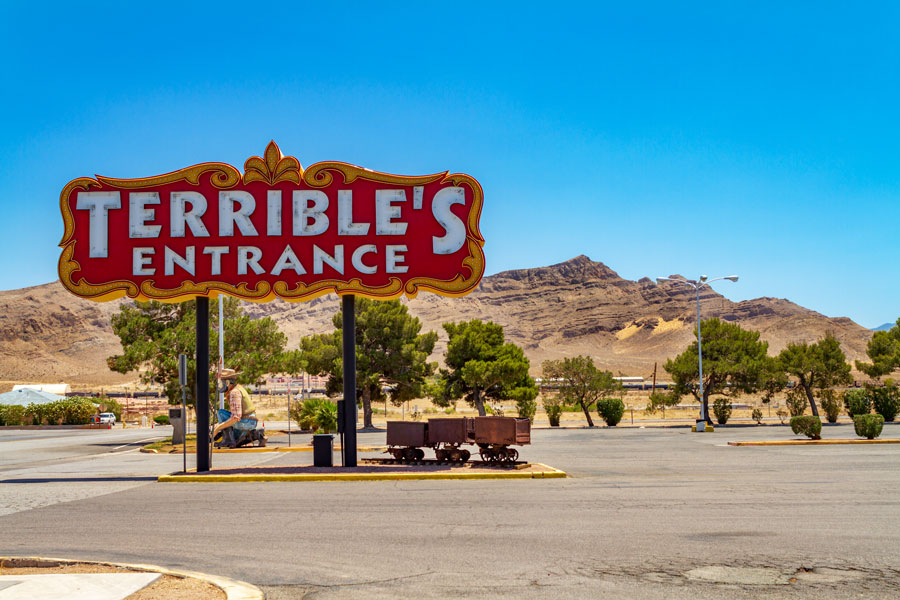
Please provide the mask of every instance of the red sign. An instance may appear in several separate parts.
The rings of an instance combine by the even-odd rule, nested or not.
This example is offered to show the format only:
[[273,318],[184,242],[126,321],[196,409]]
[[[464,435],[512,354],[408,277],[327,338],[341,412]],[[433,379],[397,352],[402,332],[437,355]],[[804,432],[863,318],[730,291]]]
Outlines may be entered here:
[[263,156],[246,160],[243,173],[224,163],[204,163],[160,176],[136,179],[80,178],[68,183],[61,193],[60,204],[65,227],[59,266],[60,281],[75,295],[104,301],[125,295],[140,300],[176,301],[222,293],[262,303],[276,297],[291,301],[307,300],[329,292],[380,298],[413,297],[422,290],[449,296],[463,296],[477,287],[485,268],[479,222],[484,193],[477,181],[468,175],[443,173],[421,176],[390,175],[338,162],[322,162],[303,169],[295,157],[284,157],[272,141]]

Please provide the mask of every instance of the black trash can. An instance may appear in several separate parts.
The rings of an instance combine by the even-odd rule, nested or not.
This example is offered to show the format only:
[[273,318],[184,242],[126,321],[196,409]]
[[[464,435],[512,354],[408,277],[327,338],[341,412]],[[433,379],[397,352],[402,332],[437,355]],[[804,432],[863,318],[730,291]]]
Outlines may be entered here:
[[313,455],[315,467],[333,467],[334,434],[318,434],[313,436]]

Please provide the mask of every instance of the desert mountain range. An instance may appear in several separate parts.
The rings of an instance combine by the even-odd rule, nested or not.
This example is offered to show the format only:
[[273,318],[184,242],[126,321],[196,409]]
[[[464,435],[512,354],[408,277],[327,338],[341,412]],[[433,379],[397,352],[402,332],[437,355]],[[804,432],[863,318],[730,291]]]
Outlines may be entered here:
[[[661,364],[684,349],[692,340],[696,317],[695,297],[689,288],[669,282],[659,285],[646,277],[634,282],[623,278],[604,264],[582,256],[548,267],[507,271],[484,278],[476,291],[463,298],[451,299],[427,293],[407,302],[411,313],[422,321],[424,330],[433,329],[441,335],[433,359],[441,362],[446,343],[442,322],[478,318],[503,324],[508,339],[523,347],[532,364],[532,373],[538,375],[543,360],[582,354],[593,356],[598,366],[618,373],[648,377],[658,361],[661,379],[667,379]],[[110,317],[125,300],[98,303],[74,297],[58,281],[34,287],[0,292],[0,392],[10,387],[13,382],[68,382],[78,389],[132,383],[137,377],[109,372],[105,357],[122,352],[118,339],[111,330]],[[865,358],[865,347],[873,332],[846,318],[830,318],[784,299],[766,297],[734,303],[708,288],[701,293],[703,318],[718,317],[760,332],[773,355],[791,341],[815,341],[830,331],[840,340],[849,360]],[[332,294],[304,303],[245,304],[247,314],[273,317],[294,347],[302,335],[331,331],[331,319],[339,308],[339,299]]]

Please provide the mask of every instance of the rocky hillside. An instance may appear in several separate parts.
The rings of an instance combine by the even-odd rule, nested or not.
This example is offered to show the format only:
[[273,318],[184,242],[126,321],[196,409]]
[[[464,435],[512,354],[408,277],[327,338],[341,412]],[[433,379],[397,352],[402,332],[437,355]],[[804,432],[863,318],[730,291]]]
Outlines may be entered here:
[[[625,280],[604,264],[582,256],[548,267],[503,272],[483,279],[479,288],[467,297],[455,300],[424,293],[407,304],[427,327],[442,333],[434,358],[439,361],[446,343],[441,322],[477,318],[493,320],[503,325],[509,339],[524,347],[536,375],[543,360],[578,354],[592,355],[599,366],[631,375],[649,376],[655,364],[679,352],[691,342],[696,318],[694,297],[687,287],[669,283],[658,285],[646,278],[636,281]],[[121,302],[96,303],[75,298],[57,283],[0,293],[0,380],[116,384],[131,379],[107,371],[104,358],[121,350],[111,331],[108,318]],[[837,335],[850,359],[864,358],[866,344],[873,333],[846,318],[829,318],[783,299],[761,298],[735,303],[708,289],[701,294],[703,318],[716,316],[759,331],[775,354],[791,341],[814,341],[830,331]],[[293,345],[303,335],[331,330],[331,319],[339,307],[338,298],[329,295],[306,303],[246,304],[247,313],[275,318]]]

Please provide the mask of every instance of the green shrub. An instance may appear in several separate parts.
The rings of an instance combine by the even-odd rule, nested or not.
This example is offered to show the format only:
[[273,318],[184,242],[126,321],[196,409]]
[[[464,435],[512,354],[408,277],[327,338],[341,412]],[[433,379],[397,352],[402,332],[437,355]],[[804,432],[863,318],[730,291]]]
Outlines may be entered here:
[[542,403],[549,420],[550,426],[554,427],[558,427],[560,423],[560,417],[563,410],[563,404],[558,395],[543,398]]
[[808,405],[808,401],[803,390],[799,387],[795,387],[787,392],[786,397],[786,405],[791,417],[794,417],[803,415]]
[[817,392],[817,395],[820,401],[820,404],[826,415],[827,421],[830,423],[836,423],[840,414],[841,404],[835,391],[831,389],[822,389]]
[[24,424],[25,415],[26,411],[25,407],[18,405],[0,405],[0,425],[7,426],[19,426]]
[[291,408],[291,418],[296,421],[301,430],[314,431],[318,428],[317,421],[317,416],[318,408],[325,404],[334,404],[336,413],[336,406],[334,403],[322,398],[311,398],[295,404]]
[[754,408],[751,415],[752,419],[756,421],[758,423],[756,424],[761,424],[762,418],[763,420],[763,415],[762,411],[758,408]]
[[162,425],[166,425],[170,424],[170,420],[168,415],[157,415],[153,417],[153,419],[156,423]]
[[726,424],[732,413],[732,404],[727,398],[719,397],[715,399],[713,406],[713,412],[719,424]]
[[96,412],[96,407],[90,398],[76,397],[71,397],[56,401],[62,405],[61,411],[63,424],[69,425],[88,424],[91,418]]
[[537,404],[533,398],[522,398],[516,401],[518,418],[528,418],[533,423],[535,414],[537,409]]
[[869,390],[870,397],[871,395],[874,412],[884,417],[884,420],[890,422],[894,421],[900,409],[900,392],[897,387],[891,385],[883,387],[874,387]]
[[625,410],[625,404],[620,398],[608,398],[597,401],[597,411],[600,417],[604,419],[608,426],[616,426],[621,420]]
[[649,401],[644,411],[649,414],[653,414],[659,411],[664,411],[666,407],[672,407],[678,405],[680,397],[670,393],[654,392],[648,396]]
[[879,414],[864,414],[862,415],[855,415],[853,418],[855,431],[858,436],[870,439],[874,439],[880,435],[882,431],[885,418]]
[[843,402],[847,413],[851,418],[860,414],[868,414],[872,409],[871,398],[865,389],[859,388],[847,390],[843,393]]
[[328,401],[326,401],[317,407],[315,415],[315,423],[317,430],[323,433],[330,433],[336,430],[338,417],[336,403]]
[[821,432],[822,424],[820,418],[815,416],[795,416],[791,418],[790,425],[794,434],[803,434],[812,439],[816,440],[821,439]]

